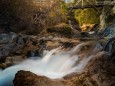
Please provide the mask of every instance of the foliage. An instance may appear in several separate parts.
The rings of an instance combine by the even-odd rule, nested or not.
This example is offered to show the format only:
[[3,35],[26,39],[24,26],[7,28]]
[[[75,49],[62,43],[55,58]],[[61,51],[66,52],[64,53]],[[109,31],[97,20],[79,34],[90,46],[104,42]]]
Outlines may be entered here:
[[92,24],[99,23],[100,19],[99,16],[101,15],[98,13],[93,9],[82,9],[84,10],[79,10],[75,11],[75,15],[76,19],[80,22],[80,26],[81,25],[85,23],[86,24]]
[[[92,8],[88,8],[90,9],[79,9],[75,10],[75,18],[79,21],[80,25],[83,25],[85,22],[85,24],[89,23],[87,24],[91,23],[92,24],[101,22],[100,21],[100,17],[99,17],[101,13],[102,9],[99,9],[97,8],[99,12],[98,12]],[[89,0],[89,3],[85,1],[84,0],[84,5],[86,4],[89,5],[87,4],[92,4],[96,1],[94,0]],[[79,0],[74,0],[74,4],[75,3]],[[80,2],[79,4],[80,6],[82,2]]]
[[7,24],[14,30],[12,31],[18,32],[22,31],[23,33],[23,30],[26,30],[26,33],[28,29],[29,30],[28,32],[35,30],[35,31],[39,33],[40,32],[46,28],[50,26],[52,26],[62,22],[65,22],[66,20],[66,15],[67,11],[66,13],[67,6],[66,8],[66,3],[61,0],[57,0],[53,1],[52,5],[50,2],[50,0],[47,0],[47,3],[44,5],[40,5],[36,3],[38,2],[33,2],[36,0],[19,0],[21,1],[17,0],[2,0],[0,4],[0,26],[2,22],[4,24],[8,23]]
[[[34,0],[5,0],[1,0],[0,7],[0,24],[3,23],[8,23],[11,28],[16,32],[23,32],[24,29],[27,33],[33,32],[31,34],[37,33],[35,32],[39,33],[43,30],[49,27],[52,27],[63,22],[65,22],[66,23],[68,19],[68,12],[67,7],[70,6],[70,3],[66,3],[62,0],[55,0],[51,3],[50,4],[50,0],[47,0],[47,2],[46,4],[42,6],[43,5],[39,5],[33,1],[36,1]],[[99,23],[99,14],[95,10],[91,9],[85,9],[83,10],[74,10],[74,15],[71,14],[71,16],[75,17],[80,23],[82,25],[84,23]],[[76,1],[78,0],[74,0],[74,4]],[[74,19],[74,18],[69,17],[69,18]],[[90,0],[93,1],[95,0]],[[40,13],[40,17],[39,15]]]
[[67,6],[65,2],[61,0],[55,0],[54,4],[51,6],[51,9],[50,7],[47,13],[47,26],[53,26],[58,24],[62,22],[65,22],[67,19],[66,14],[67,16]]

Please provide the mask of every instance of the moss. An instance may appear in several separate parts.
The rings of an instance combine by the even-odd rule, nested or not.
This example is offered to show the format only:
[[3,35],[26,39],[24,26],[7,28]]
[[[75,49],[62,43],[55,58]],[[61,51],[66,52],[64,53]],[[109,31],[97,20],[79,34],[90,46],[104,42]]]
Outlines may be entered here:
[[72,31],[69,25],[64,23],[62,23],[57,25],[56,25],[52,27],[47,28],[47,32],[50,33],[57,33],[63,36],[70,37],[72,35]]

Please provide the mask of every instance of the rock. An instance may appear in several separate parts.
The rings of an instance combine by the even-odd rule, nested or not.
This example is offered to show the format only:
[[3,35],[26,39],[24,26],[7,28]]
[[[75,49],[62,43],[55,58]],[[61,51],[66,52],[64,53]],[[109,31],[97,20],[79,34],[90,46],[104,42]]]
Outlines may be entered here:
[[103,50],[104,46],[101,42],[99,43],[97,43],[95,48],[94,48],[93,52],[98,52]]
[[24,61],[26,57],[24,56],[14,56],[12,57],[7,57],[5,61],[5,63],[16,64],[17,64],[23,61],[23,59]]
[[67,86],[63,84],[65,83],[64,82],[60,80],[52,80],[44,76],[38,76],[28,71],[19,71],[16,75],[14,80],[13,83],[14,81],[14,86]]
[[10,64],[7,64],[3,63],[1,64],[0,65],[0,69],[4,69],[8,67]]
[[107,27],[101,31],[100,31],[99,35],[100,37],[104,37],[111,38],[115,36],[114,32],[115,34],[115,24],[113,24]]
[[74,43],[68,42],[61,42],[63,47],[66,48],[73,48],[74,47]]
[[109,57],[107,53],[105,52],[99,52],[101,53],[97,53],[89,63],[86,68],[86,69],[83,73],[79,74],[75,74],[75,73],[70,76],[70,75],[64,79],[68,80],[66,81],[67,83],[67,85],[72,86],[114,86],[115,84],[115,73],[114,75],[115,69],[115,62],[114,64],[113,60],[109,60]]
[[115,65],[113,61],[108,59],[111,58],[107,55],[109,54],[103,53],[99,55],[94,59],[93,60],[89,65],[88,68],[90,69],[88,69],[90,73],[92,76],[93,80],[95,80],[97,82],[98,86],[114,86],[115,82],[115,73],[114,75],[115,69]]
[[8,34],[0,34],[0,44],[10,43],[14,42],[12,41],[14,40],[17,38],[17,34],[12,32]]
[[12,33],[4,34],[0,34],[0,63],[1,61],[4,62],[6,58],[10,56],[13,57],[14,56],[15,58],[15,55],[21,56],[22,54],[22,56],[25,55],[26,56],[28,51],[31,51],[38,50],[39,46],[38,48],[38,40],[37,42],[36,37],[30,36],[19,34],[18,34],[11,32]]
[[110,57],[114,58],[115,56],[115,38],[113,37],[114,38],[110,38],[105,45],[104,50],[105,51],[109,53],[110,55]]
[[[24,56],[24,58],[27,57],[25,58],[32,57],[42,57],[43,55],[43,50],[50,50],[57,47],[61,46],[65,46],[63,47],[68,48],[66,47],[71,48],[77,44],[75,43],[79,43],[79,41],[74,39],[64,38],[57,38],[49,39],[51,38],[47,39],[49,38],[44,39],[40,39],[38,36],[34,36],[30,35],[31,36],[19,34],[13,33],[9,33],[9,34],[1,34],[0,38],[1,36],[0,42],[1,40],[0,47],[0,62],[5,63],[7,62],[5,60],[10,57],[14,58],[13,59],[14,62],[15,60],[15,64],[16,62],[18,63],[21,61],[19,60],[18,62],[18,59],[14,59],[15,58],[17,58],[19,56]],[[4,35],[5,35],[5,39],[4,36]],[[71,40],[71,44],[70,42]],[[11,61],[10,63],[12,63]]]
[[33,51],[28,51],[26,56],[29,57],[42,57],[43,53],[43,50],[31,50]]
[[14,56],[12,57],[7,57],[4,62],[0,64],[0,68],[4,69],[15,64],[17,64],[25,60],[26,57],[22,56]]
[[[6,57],[10,55],[17,54],[21,54],[21,52],[25,45],[24,38],[23,37],[18,35],[14,33],[10,33],[8,34],[1,34],[1,40],[0,40],[2,44],[0,44],[1,46],[0,47],[0,58]],[[2,38],[2,36],[3,36],[3,37]]]
[[20,71],[17,73],[13,82],[14,82],[14,86],[114,86],[115,84],[115,64],[113,60],[110,60],[108,54],[106,52],[102,51],[103,52],[99,52],[95,54],[93,58],[89,63],[87,66],[85,71],[79,74],[77,73],[73,73],[64,77],[64,79],[55,79],[57,80],[50,79],[44,76],[38,76],[28,71]]

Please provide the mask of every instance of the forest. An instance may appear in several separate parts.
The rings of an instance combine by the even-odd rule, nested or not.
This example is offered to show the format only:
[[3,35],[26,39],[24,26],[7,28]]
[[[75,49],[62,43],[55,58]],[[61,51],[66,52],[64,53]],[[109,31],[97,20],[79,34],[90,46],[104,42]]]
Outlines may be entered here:
[[114,86],[115,84],[115,0],[0,0],[0,86]]

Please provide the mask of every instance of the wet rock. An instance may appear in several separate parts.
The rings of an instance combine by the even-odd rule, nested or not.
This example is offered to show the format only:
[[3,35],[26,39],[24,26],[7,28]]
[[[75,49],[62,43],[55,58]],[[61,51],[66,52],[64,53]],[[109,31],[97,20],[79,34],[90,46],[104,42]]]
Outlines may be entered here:
[[60,42],[62,43],[62,47],[67,48],[73,48],[74,47],[74,43],[68,42]]
[[64,82],[60,80],[52,80],[44,76],[38,76],[28,71],[19,71],[16,75],[14,80],[13,83],[14,81],[14,86],[67,86],[63,84],[65,83]]
[[5,34],[0,34],[0,44],[10,43],[14,42],[12,41],[14,40],[17,38],[17,34],[16,34],[12,32],[8,34],[3,33]]
[[14,56],[15,58],[15,55],[19,56],[23,55],[21,56],[25,55],[26,56],[29,50],[30,51],[34,51],[35,53],[35,55],[37,55],[39,50],[38,39],[37,41],[37,36],[31,36],[30,34],[30,36],[19,34],[18,34],[11,32],[12,33],[4,34],[0,34],[0,62],[5,62],[5,59],[10,56],[13,57]]
[[31,40],[28,45],[28,50],[26,50],[27,52],[26,56],[29,57],[42,57],[43,56],[43,52],[45,48],[46,50],[46,45],[47,41],[43,39],[41,39],[37,41],[33,40],[33,43]]
[[15,47],[15,45],[13,44],[5,44],[5,45],[0,47],[0,59],[5,59],[7,56],[12,54],[13,50]]
[[108,40],[106,44],[105,43],[104,51],[108,52],[110,55],[110,57],[115,57],[115,38],[114,37],[109,39]]
[[[1,36],[1,43],[2,43],[0,47],[0,58],[6,57],[14,54],[21,54],[23,47],[24,49],[25,43],[23,37],[19,36],[14,33],[15,34],[11,33],[14,35],[9,34],[5,35],[5,39],[4,37],[2,38]],[[4,35],[4,34],[3,33],[3,35]],[[12,36],[9,36],[10,35]],[[4,44],[3,45],[3,43],[4,43]]]
[[99,34],[100,37],[104,37],[111,38],[115,36],[114,32],[115,34],[115,24],[113,24],[107,27],[101,31],[100,30]]
[[17,73],[13,82],[14,82],[14,86],[114,86],[115,82],[115,66],[114,61],[110,60],[108,54],[106,52],[102,51],[103,52],[99,52],[95,54],[93,58],[89,63],[87,66],[85,71],[79,74],[78,73],[74,73],[70,75],[64,77],[64,79],[55,79],[57,80],[50,79],[44,76],[38,76],[28,71],[20,71]]
[[9,66],[11,65],[9,64],[4,63],[0,64],[0,69],[4,69],[8,67]]
[[14,56],[12,57],[7,57],[4,62],[0,64],[0,68],[4,69],[15,64],[17,64],[25,60],[27,58],[24,56]]
[[26,56],[29,57],[42,57],[43,51],[44,50],[31,50],[33,51],[28,51]]
[[70,86],[114,86],[115,82],[115,73],[114,75],[115,69],[115,65],[113,61],[108,59],[110,58],[109,57],[107,53],[105,52],[99,52],[101,53],[97,53],[89,63],[86,68],[86,69],[83,73],[79,74],[74,75],[76,74],[75,73],[71,75],[70,75],[66,78],[64,79],[67,79],[67,84]]
[[8,63],[14,65],[12,64],[17,64],[21,62],[27,58],[24,56],[14,56],[12,57],[7,57],[5,61],[5,63]]
[[88,71],[89,69],[89,71],[92,76],[93,80],[95,80],[97,82],[98,86],[113,86],[114,83],[115,85],[115,73],[114,75],[115,69],[115,65],[113,61],[108,59],[111,58],[107,55],[109,54],[103,53],[99,55],[94,59],[92,61],[89,65],[88,69],[89,67]]
[[98,52],[103,50],[104,46],[102,43],[97,43],[93,51],[94,52]]

